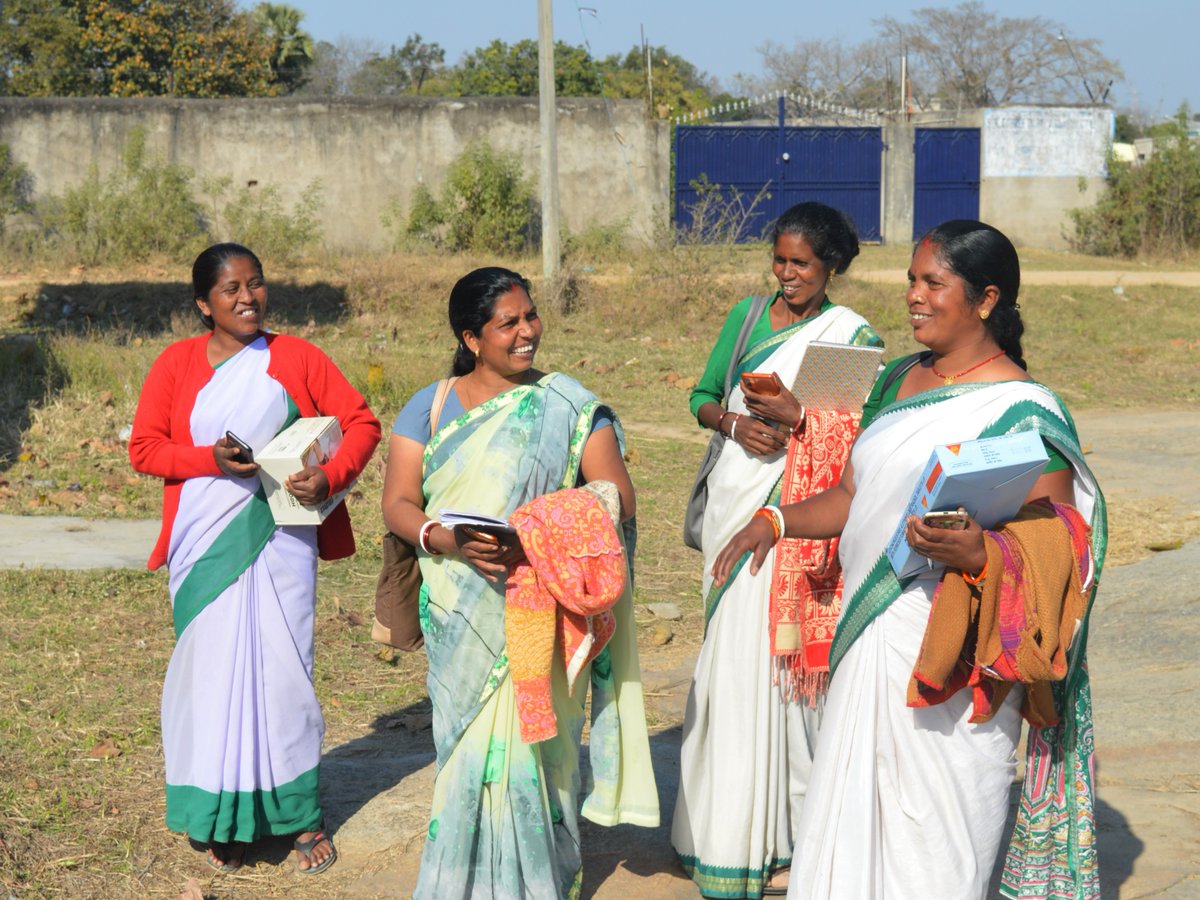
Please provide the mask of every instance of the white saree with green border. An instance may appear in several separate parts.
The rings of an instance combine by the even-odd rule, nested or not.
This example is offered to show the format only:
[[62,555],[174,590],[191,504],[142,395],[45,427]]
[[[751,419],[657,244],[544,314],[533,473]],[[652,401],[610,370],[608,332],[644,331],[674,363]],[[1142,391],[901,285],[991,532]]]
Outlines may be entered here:
[[[789,864],[795,827],[804,798],[820,721],[819,711],[804,703],[784,702],[773,678],[769,641],[770,594],[774,553],[769,553],[758,575],[752,577],[740,564],[722,587],[714,585],[710,571],[716,555],[761,505],[778,501],[787,451],[757,458],[728,441],[708,481],[709,495],[703,526],[703,594],[705,598],[706,632],[694,674],[684,722],[680,782],[672,828],[672,843],[684,868],[707,897],[758,897],[773,870]],[[747,413],[739,376],[746,371],[777,372],[785,385],[794,382],[809,343],[816,340],[861,345],[881,345],[880,339],[862,317],[846,307],[832,306],[813,316],[779,331],[749,347],[739,361],[727,408],[735,413]]]
[[[933,707],[908,708],[905,694],[925,630],[941,567],[906,582],[898,581],[886,559],[885,548],[934,446],[1034,429],[1072,464],[1075,505],[1090,525],[1098,578],[1107,541],[1104,499],[1082,456],[1073,422],[1056,395],[1033,381],[958,384],[920,393],[885,408],[858,439],[852,453],[855,493],[839,549],[845,577],[844,601],[830,660],[834,669],[810,790],[800,822],[788,894],[791,900],[985,898],[1001,844],[1020,735],[1022,688],[1014,688],[991,722],[972,724],[969,690]],[[1068,678],[1055,688],[1063,724],[1036,730],[1029,743],[1046,751],[1030,769],[1005,867],[1003,892],[1010,897],[1098,897],[1093,806],[1090,699],[1084,662],[1087,631],[1086,617],[1072,645]]]
[[[578,896],[582,880],[579,815],[604,826],[628,823],[652,827],[658,824],[658,801],[650,760],[629,587],[614,609],[618,628],[607,647],[578,679],[575,697],[568,693],[562,665],[553,666],[553,702],[558,724],[557,737],[529,745],[522,742],[505,649],[505,600],[502,586],[487,581],[459,556],[422,556],[422,626],[429,663],[428,689],[433,705],[433,727],[438,766],[431,813],[415,897],[430,900],[503,897],[554,900]],[[432,436],[424,454],[424,491],[429,515],[443,508],[467,509],[505,517],[531,499],[577,483],[582,455],[600,404],[592,394],[568,376],[552,373],[533,384],[516,387],[463,413]],[[584,785],[580,765],[580,746],[587,686],[592,690],[589,741],[590,780]],[[633,550],[631,529],[625,537],[631,559]]]
[[[313,688],[313,625],[317,550],[315,526],[276,528],[257,477],[203,476],[185,481],[171,535],[168,559],[170,588],[177,641],[165,678],[162,707],[168,826],[201,842],[252,841],[263,836],[312,830],[319,824],[318,773],[324,722]],[[211,445],[229,429],[259,449],[297,416],[297,409],[279,383],[266,374],[270,353],[262,337],[220,365],[197,396],[189,425],[196,445]]]

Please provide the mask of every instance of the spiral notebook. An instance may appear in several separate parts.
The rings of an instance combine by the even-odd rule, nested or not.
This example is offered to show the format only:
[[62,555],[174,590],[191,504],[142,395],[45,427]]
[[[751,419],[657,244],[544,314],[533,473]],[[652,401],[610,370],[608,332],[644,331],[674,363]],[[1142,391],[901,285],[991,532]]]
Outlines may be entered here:
[[882,364],[883,348],[814,341],[808,344],[801,366],[791,390],[802,406],[806,408],[840,410],[854,412],[860,411],[877,377]]

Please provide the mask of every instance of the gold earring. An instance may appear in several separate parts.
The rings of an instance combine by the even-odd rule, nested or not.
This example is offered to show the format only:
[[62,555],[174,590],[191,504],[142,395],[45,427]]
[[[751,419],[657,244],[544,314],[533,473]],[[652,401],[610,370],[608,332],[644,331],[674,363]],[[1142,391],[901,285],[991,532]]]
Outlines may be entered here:
[[990,310],[986,309],[982,309],[980,313],[980,318],[983,320],[987,320],[990,314]]
[[474,352],[474,354],[477,359],[480,358],[481,354],[481,350],[478,346]]

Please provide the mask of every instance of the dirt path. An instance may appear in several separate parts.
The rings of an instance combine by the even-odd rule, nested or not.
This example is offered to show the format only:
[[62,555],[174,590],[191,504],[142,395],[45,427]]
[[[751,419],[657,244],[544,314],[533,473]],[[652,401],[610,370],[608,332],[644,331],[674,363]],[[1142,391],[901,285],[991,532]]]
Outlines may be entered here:
[[[1037,285],[1119,286],[1166,285],[1189,287],[1200,287],[1200,272],[1194,271],[1161,272],[1151,271],[1092,270],[1056,271],[1022,270],[1021,275],[1022,286]],[[849,277],[874,283],[904,284],[907,276],[904,270],[852,270]]]

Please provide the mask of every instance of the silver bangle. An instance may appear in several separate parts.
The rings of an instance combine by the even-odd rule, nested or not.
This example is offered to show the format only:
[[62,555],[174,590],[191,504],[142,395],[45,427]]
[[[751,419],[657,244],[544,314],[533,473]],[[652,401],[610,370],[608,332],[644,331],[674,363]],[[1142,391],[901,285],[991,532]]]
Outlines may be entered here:
[[729,437],[736,441],[736,426],[741,417],[740,414],[733,413],[735,417],[732,424]]

